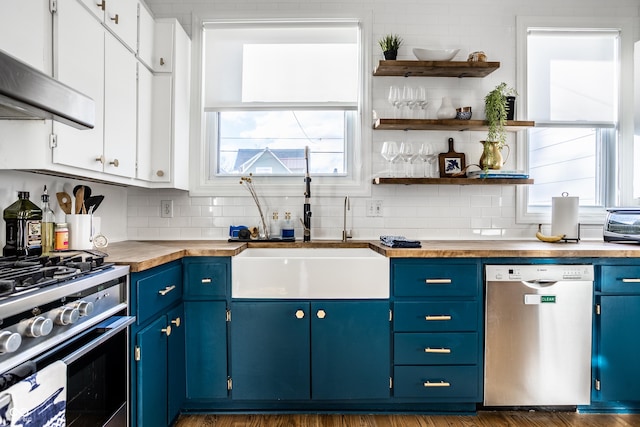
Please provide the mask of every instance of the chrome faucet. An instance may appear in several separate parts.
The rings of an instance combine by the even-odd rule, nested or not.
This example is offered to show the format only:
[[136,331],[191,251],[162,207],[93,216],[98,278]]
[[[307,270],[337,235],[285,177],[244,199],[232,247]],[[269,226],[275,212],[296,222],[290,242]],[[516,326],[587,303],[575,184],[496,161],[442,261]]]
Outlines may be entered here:
[[348,238],[352,238],[351,231],[351,230],[347,231],[347,223],[346,216],[347,210],[350,210],[350,201],[348,196],[345,196],[344,202],[343,219],[343,221],[342,242],[346,242]]

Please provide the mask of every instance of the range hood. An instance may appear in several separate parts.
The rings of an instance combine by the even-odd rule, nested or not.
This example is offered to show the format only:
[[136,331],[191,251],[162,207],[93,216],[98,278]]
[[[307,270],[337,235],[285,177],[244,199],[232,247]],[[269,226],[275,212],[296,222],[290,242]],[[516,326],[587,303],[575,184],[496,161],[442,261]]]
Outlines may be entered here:
[[52,119],[80,129],[90,129],[94,127],[95,121],[95,104],[94,100],[6,53],[0,50],[0,119]]

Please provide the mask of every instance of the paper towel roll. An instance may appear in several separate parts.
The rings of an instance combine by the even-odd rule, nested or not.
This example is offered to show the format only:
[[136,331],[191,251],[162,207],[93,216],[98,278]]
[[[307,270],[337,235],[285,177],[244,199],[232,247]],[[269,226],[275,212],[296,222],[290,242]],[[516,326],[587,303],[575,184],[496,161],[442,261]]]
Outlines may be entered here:
[[552,197],[552,210],[551,233],[553,235],[565,235],[566,239],[579,239],[579,224],[578,220],[579,216],[579,197],[570,197],[562,195],[564,197]]

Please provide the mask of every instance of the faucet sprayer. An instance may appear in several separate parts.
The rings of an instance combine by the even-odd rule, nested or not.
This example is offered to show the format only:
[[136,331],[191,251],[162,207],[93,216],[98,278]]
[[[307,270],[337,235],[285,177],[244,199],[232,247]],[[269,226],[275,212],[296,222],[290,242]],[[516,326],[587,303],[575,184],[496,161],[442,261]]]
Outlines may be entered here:
[[303,212],[304,210],[303,231],[303,241],[311,241],[311,217],[312,215],[310,201],[311,194],[310,193],[310,187],[311,179],[309,173],[309,148],[310,147],[306,146],[304,152],[306,166],[305,183],[306,183],[304,196],[305,195],[304,205]]

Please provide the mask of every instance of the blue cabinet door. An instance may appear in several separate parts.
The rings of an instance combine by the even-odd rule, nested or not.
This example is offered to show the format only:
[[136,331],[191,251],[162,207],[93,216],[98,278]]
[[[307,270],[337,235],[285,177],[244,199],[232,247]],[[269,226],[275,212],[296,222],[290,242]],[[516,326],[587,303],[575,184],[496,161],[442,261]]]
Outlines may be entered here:
[[185,333],[184,310],[182,304],[167,312],[168,323],[171,327],[171,333],[168,337],[168,346],[167,350],[168,358],[167,368],[168,380],[168,400],[167,405],[169,422],[173,421],[178,415],[182,406],[185,396]]
[[388,398],[390,394],[389,384],[390,374],[390,334],[389,305],[388,301],[359,301],[341,302],[320,301],[311,303],[312,371],[312,399],[361,399]]
[[186,369],[187,399],[214,399],[227,397],[227,343],[226,320],[226,301],[186,301],[185,306],[186,350]]
[[230,331],[232,391],[232,399],[285,400],[304,400],[310,398],[310,368],[309,303],[292,301],[280,302],[236,302],[231,304],[231,327]]
[[137,426],[168,426],[167,391],[167,348],[168,336],[162,330],[167,328],[167,316],[161,316],[136,334],[136,344],[140,350],[140,359],[137,363],[136,369],[137,373],[137,385],[136,394],[137,412],[136,416]]
[[600,396],[601,401],[619,401],[640,400],[640,364],[637,359],[640,352],[640,341],[638,331],[640,327],[640,295],[629,295],[625,296],[601,296],[599,351],[598,361],[601,387]]

